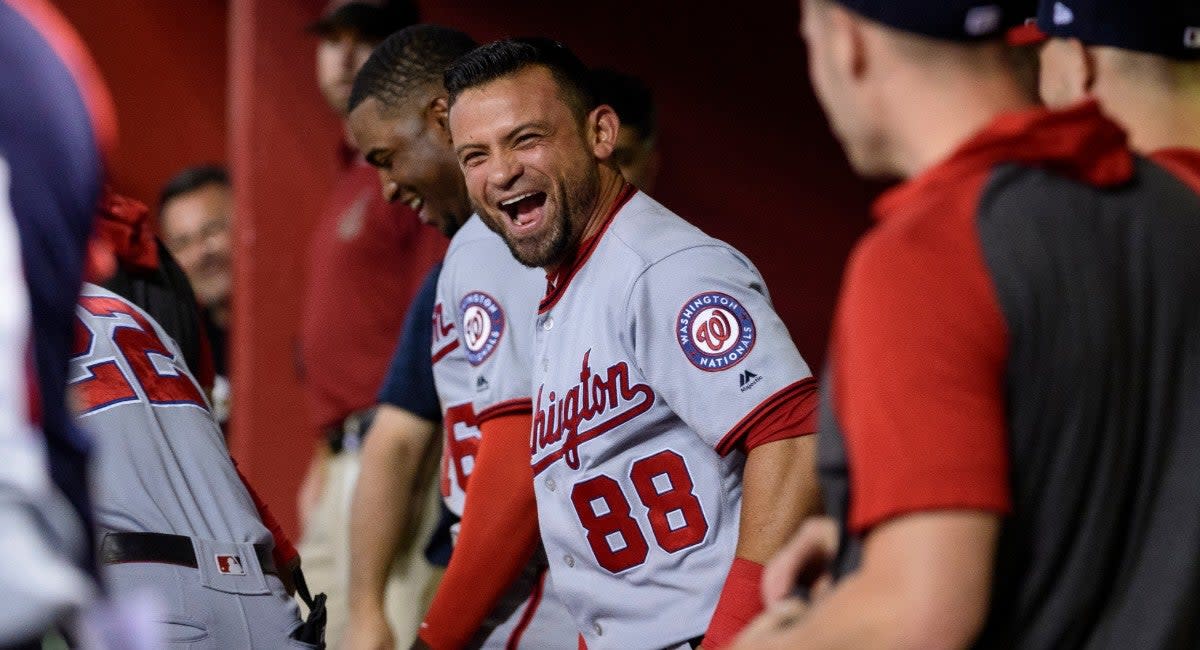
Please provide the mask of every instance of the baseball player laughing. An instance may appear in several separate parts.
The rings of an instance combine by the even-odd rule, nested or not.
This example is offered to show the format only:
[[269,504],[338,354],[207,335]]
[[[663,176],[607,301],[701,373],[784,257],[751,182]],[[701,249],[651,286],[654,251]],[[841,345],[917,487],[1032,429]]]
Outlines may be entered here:
[[380,45],[359,74],[351,100],[350,124],[369,162],[377,166],[397,199],[409,202],[426,222],[462,224],[453,235],[438,282],[433,318],[432,358],[434,379],[443,414],[444,438],[441,490],[447,508],[462,519],[449,566],[420,629],[416,647],[558,648],[575,647],[578,633],[569,614],[555,596],[537,540],[537,514],[525,445],[530,425],[530,382],[534,316],[544,282],[541,274],[514,261],[501,239],[474,216],[445,125],[446,95],[441,75],[453,60],[474,48],[474,42],[460,32],[430,24],[403,29]]
[[619,120],[610,107],[593,102],[583,65],[563,45],[544,39],[515,39],[486,45],[459,60],[447,73],[452,137],[471,197],[484,220],[504,237],[514,257],[527,266],[544,268],[548,281],[536,318],[532,384],[533,422],[529,439],[540,528],[554,583],[590,648],[645,648],[721,646],[761,607],[757,589],[762,564],[817,505],[813,439],[816,392],[811,374],[773,309],[760,274],[746,258],[727,244],[709,237],[624,181],[611,158]]

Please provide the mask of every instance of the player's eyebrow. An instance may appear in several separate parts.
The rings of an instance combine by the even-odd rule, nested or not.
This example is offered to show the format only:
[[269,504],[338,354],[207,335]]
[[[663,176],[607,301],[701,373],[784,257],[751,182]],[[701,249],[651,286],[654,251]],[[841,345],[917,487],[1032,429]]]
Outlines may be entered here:
[[529,129],[548,130],[550,125],[542,121],[532,121],[524,123],[518,125],[509,131],[502,139],[507,143],[511,143],[525,131]]
[[[549,124],[543,121],[533,120],[535,121],[525,122],[517,125],[511,129],[499,139],[506,144],[508,144],[515,140],[522,132],[528,129],[533,129],[550,130]],[[455,147],[455,152],[457,156],[468,150],[485,150],[488,148],[486,145],[474,142],[468,142]]]

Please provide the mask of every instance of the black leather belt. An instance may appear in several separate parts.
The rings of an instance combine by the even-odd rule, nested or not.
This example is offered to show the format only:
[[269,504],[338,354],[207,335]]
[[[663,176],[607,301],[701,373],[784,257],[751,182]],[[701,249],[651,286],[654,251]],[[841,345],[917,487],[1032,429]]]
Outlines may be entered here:
[[327,428],[324,433],[332,453],[337,454],[349,447],[357,447],[367,432],[373,420],[376,410],[375,406],[354,412],[338,423]]
[[[105,565],[142,562],[169,564],[193,568],[199,568],[193,544],[190,537],[180,535],[138,532],[140,533],[107,533],[100,544],[100,561]],[[255,553],[264,573],[277,574],[273,557],[269,547],[263,544],[254,544]]]

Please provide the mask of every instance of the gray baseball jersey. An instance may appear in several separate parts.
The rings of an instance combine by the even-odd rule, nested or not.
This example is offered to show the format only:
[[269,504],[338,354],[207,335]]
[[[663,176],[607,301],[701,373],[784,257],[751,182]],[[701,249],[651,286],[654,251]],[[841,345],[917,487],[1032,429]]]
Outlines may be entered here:
[[235,542],[271,544],[272,540],[232,463],[221,432],[209,410],[205,396],[186,367],[180,349],[151,317],[122,297],[90,283],[83,288],[77,309],[76,356],[71,360],[70,381],[77,396],[81,423],[98,437],[96,467],[96,526],[105,532],[159,532]]
[[198,384],[188,370],[179,347],[149,315],[120,296],[95,285],[85,284],[77,305],[76,344],[69,370],[81,424],[96,437],[93,476],[98,533],[148,532],[190,536],[198,564],[196,568],[157,563],[131,563],[106,566],[104,573],[115,594],[151,589],[163,599],[162,630],[168,641],[194,643],[188,647],[312,647],[288,638],[300,623],[298,608],[276,576],[264,573],[253,545],[270,546],[274,543],[230,457],[221,431]]
[[472,216],[452,238],[438,282],[433,345],[434,376],[446,432],[441,490],[448,509],[461,517],[465,492],[479,443],[479,423],[503,414],[529,411],[534,313],[546,283],[542,271],[525,267],[515,260],[498,234],[493,233],[477,216]]
[[[434,317],[433,354],[435,383],[442,408],[445,431],[441,485],[447,508],[461,517],[466,493],[481,435],[479,426],[490,419],[504,415],[529,412],[533,329],[536,307],[546,284],[542,271],[525,267],[515,260],[500,236],[491,231],[477,216],[472,216],[452,238],[438,282]],[[492,629],[483,647],[524,647],[535,648],[574,647],[578,635],[574,623],[556,595],[542,564],[527,569],[484,625]]]
[[707,236],[647,196],[628,187],[597,237],[583,244],[575,262],[558,272],[555,286],[541,302],[535,335],[534,412],[531,448],[541,532],[558,592],[575,618],[590,648],[662,648],[703,635],[715,607],[737,547],[744,455],[735,446],[755,421],[755,415],[792,395],[812,376],[771,304],[759,272],[738,250]]

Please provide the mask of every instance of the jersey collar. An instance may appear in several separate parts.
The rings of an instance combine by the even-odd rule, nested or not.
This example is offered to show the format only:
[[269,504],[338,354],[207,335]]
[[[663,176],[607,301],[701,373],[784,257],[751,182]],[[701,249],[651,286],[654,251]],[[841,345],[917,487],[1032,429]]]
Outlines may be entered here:
[[953,186],[972,173],[1008,161],[1046,169],[1095,187],[1112,187],[1126,182],[1133,176],[1133,153],[1128,149],[1126,132],[1102,114],[1097,102],[1089,100],[1063,110],[1040,108],[1001,114],[943,161],[882,195],[874,205],[875,217],[882,220],[912,204],[922,202],[948,185]]
[[626,182],[619,193],[609,210],[597,232],[579,245],[573,258],[558,267],[554,273],[547,275],[547,288],[546,293],[539,305],[539,314],[545,313],[559,300],[573,278],[586,263],[618,212],[638,192],[634,186]]
[[1200,193],[1200,150],[1180,147],[1174,147],[1157,150],[1148,157],[1187,184],[1198,193]]

